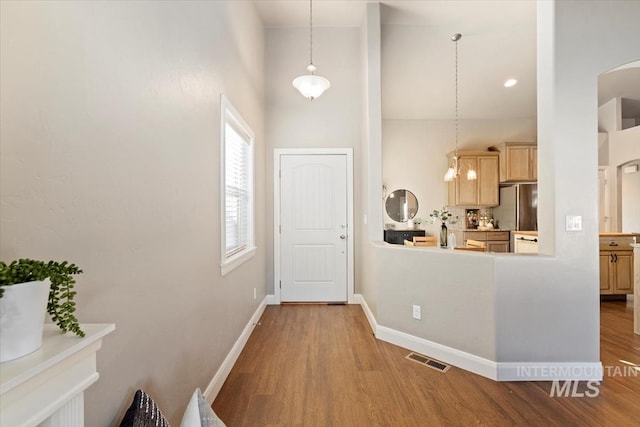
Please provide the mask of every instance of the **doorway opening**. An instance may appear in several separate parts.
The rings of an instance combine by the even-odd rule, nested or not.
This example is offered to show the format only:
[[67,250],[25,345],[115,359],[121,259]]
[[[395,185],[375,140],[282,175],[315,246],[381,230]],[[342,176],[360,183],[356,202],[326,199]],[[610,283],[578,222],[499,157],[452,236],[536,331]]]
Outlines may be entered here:
[[[613,313],[622,320],[636,317],[636,325],[640,320],[640,302],[634,294],[635,281],[634,276],[634,250],[628,246],[640,235],[640,147],[637,143],[640,138],[640,59],[618,67],[599,76],[598,83],[598,153],[600,256],[600,286],[601,312]],[[616,331],[616,333],[630,333],[633,338],[633,331]],[[634,326],[634,330],[638,333],[638,327]]]

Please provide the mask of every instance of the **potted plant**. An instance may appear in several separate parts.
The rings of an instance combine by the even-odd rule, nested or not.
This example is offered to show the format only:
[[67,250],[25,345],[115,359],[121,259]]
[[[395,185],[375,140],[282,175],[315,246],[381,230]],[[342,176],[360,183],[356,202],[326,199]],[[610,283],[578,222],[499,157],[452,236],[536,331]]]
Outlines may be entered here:
[[85,336],[74,313],[76,308],[74,300],[76,293],[72,288],[75,282],[73,275],[83,272],[75,265],[67,262],[47,261],[49,262],[27,259],[19,259],[7,264],[0,260],[0,322],[0,362],[15,359],[36,350],[41,346],[45,309],[63,333],[72,332],[81,337]]

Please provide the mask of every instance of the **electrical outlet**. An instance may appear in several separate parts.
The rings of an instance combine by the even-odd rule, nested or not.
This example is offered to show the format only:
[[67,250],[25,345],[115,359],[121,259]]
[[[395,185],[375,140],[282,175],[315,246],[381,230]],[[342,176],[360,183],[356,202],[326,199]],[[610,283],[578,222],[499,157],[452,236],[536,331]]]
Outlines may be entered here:
[[253,290],[253,297],[255,301],[257,298],[257,291],[255,287]]
[[417,320],[421,320],[421,306],[415,305],[413,305],[412,316],[413,318]]

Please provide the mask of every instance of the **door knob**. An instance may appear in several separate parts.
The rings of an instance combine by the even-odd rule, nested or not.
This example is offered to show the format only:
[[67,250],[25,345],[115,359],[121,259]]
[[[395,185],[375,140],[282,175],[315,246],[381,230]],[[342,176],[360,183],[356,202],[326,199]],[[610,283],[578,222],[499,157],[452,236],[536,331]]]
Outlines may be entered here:
[[346,239],[346,235],[342,234],[341,236],[340,234],[340,239],[344,239],[342,240]]

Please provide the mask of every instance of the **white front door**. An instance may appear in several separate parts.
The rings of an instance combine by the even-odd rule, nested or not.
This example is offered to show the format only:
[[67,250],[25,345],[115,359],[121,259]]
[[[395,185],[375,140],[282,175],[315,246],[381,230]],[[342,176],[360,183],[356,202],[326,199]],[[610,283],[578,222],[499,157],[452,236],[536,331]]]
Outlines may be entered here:
[[281,302],[347,302],[348,223],[347,176],[347,156],[342,154],[281,155],[280,162],[280,298]]

